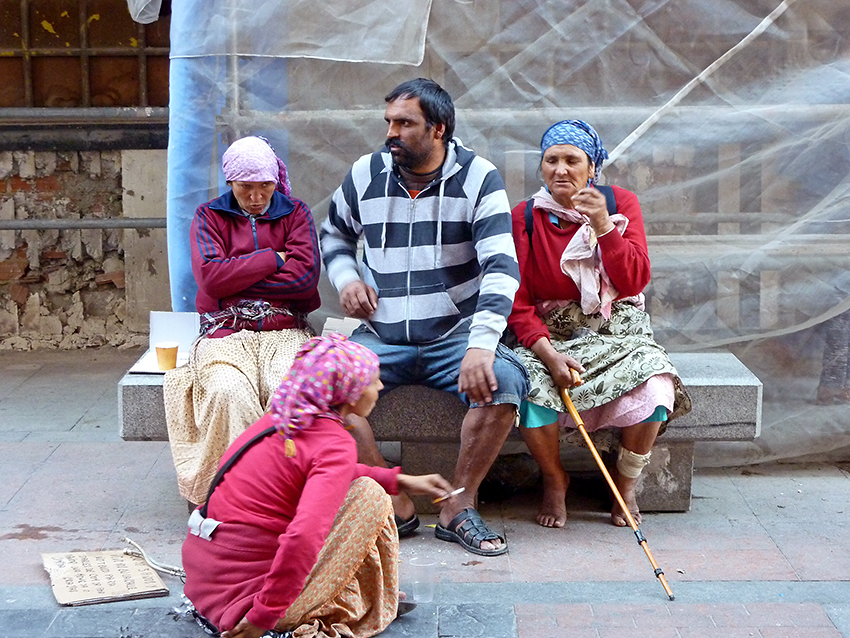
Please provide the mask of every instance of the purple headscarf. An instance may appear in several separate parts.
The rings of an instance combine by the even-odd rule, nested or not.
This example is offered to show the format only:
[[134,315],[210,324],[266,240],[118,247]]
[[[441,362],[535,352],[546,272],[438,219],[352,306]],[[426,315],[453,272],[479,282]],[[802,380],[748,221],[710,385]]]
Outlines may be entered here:
[[600,177],[602,165],[605,159],[608,159],[608,153],[603,147],[600,137],[590,125],[580,120],[564,120],[549,127],[542,137],[541,142],[541,153],[545,153],[548,148],[555,145],[568,144],[583,150],[594,164],[595,170],[591,183],[595,185]]
[[349,340],[343,335],[333,333],[329,335],[309,339],[296,354],[293,364],[272,398],[270,411],[272,421],[280,434],[286,438],[287,456],[295,456],[295,446],[292,438],[295,432],[308,428],[316,417],[325,417],[343,423],[343,417],[332,407],[356,401],[373,381],[379,369],[379,357],[366,347]]
[[291,188],[286,167],[282,160],[277,157],[272,146],[264,137],[249,136],[236,141],[225,151],[222,161],[223,172],[227,181],[263,182],[274,182],[277,190],[288,196],[291,192]]

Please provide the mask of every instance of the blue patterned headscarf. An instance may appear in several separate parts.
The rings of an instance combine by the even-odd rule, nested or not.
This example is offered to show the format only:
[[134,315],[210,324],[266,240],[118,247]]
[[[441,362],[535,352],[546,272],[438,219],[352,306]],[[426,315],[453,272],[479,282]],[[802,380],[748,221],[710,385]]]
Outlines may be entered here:
[[552,146],[565,144],[572,145],[584,151],[593,163],[595,168],[595,174],[591,181],[595,185],[600,177],[603,161],[609,157],[607,152],[603,147],[600,137],[590,125],[580,120],[563,120],[549,127],[541,139],[541,154]]

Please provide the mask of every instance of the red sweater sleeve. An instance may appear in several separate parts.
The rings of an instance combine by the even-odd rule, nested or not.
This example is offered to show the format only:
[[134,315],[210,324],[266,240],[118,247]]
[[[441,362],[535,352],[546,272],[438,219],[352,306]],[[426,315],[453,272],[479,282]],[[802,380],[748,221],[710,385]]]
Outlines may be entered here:
[[603,264],[608,275],[621,298],[637,295],[645,289],[651,279],[651,271],[643,219],[637,196],[631,192],[615,186],[614,190],[617,203],[617,212],[627,217],[630,221],[623,236],[615,230],[598,239]]
[[358,463],[356,466],[356,473],[357,477],[370,477],[381,485],[388,494],[393,495],[398,495],[398,476],[401,472],[401,467],[387,468],[374,466],[370,466]]

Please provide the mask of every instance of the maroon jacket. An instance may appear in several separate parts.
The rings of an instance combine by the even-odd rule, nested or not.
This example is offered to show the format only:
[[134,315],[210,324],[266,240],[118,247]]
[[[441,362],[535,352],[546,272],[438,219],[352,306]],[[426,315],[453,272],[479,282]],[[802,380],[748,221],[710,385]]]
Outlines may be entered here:
[[[198,207],[191,226],[192,269],[199,289],[196,299],[196,308],[201,314],[226,308],[242,300],[261,300],[303,316],[320,306],[318,284],[320,273],[320,259],[314,222],[309,208],[301,201],[274,191],[268,211],[254,219],[242,212],[231,190],[227,194]],[[302,326],[297,317],[276,313],[244,327],[256,330],[275,330]],[[220,337],[234,333],[233,329],[221,328],[210,336]],[[287,253],[285,262],[277,254],[278,250]]]

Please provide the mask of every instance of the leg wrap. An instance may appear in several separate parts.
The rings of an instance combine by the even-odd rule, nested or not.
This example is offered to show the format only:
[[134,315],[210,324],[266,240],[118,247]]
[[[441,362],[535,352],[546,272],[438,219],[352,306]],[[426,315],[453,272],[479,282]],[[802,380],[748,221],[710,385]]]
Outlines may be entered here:
[[616,466],[618,471],[622,476],[633,479],[639,477],[645,466],[649,464],[651,455],[651,451],[644,455],[638,454],[620,446]]

